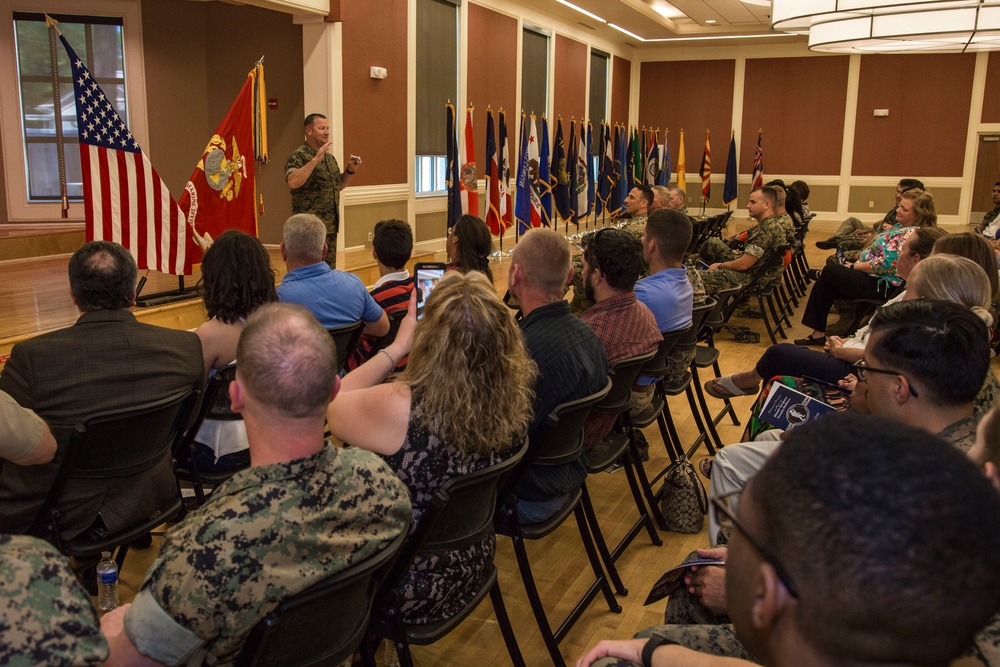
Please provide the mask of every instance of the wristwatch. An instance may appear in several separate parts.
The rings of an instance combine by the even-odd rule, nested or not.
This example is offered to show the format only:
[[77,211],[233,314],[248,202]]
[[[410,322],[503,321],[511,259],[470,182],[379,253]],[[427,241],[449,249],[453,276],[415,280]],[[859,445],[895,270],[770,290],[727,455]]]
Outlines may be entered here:
[[643,667],[652,667],[651,663],[653,652],[662,645],[679,645],[678,642],[659,636],[654,635],[645,643],[641,656],[641,660]]

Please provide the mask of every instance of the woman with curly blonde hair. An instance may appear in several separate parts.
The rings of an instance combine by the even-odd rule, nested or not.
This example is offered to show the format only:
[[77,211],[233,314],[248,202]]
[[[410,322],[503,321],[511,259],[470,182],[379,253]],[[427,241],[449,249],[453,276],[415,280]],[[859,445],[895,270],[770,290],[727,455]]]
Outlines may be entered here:
[[[447,273],[426,301],[422,320],[416,324],[414,296],[394,342],[343,378],[341,390],[326,412],[331,433],[346,443],[381,454],[409,488],[413,507],[412,530],[417,530],[434,492],[448,479],[493,465],[513,455],[524,440],[532,416],[533,386],[537,371],[511,313],[482,273]],[[401,587],[403,621],[409,623],[432,623],[450,618],[470,601],[495,553],[495,537],[492,533],[480,542],[461,549],[417,558]],[[409,354],[407,370],[394,381],[382,384],[400,358]]]

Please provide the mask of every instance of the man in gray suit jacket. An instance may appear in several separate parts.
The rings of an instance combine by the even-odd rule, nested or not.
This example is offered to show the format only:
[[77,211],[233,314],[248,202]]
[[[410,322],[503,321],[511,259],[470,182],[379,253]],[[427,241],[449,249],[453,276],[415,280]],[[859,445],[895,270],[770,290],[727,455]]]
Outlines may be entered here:
[[[86,243],[69,260],[69,277],[72,299],[82,314],[72,327],[33,337],[14,346],[0,379],[0,390],[10,394],[21,406],[33,410],[50,425],[59,447],[54,462],[45,465],[23,466],[6,463],[0,473],[0,533],[23,533],[29,528],[51,487],[74,425],[97,413],[131,407],[168,397],[203,382],[204,372],[200,339],[193,333],[139,323],[133,315],[137,269],[134,259],[123,246],[103,240]],[[113,532],[154,514],[176,491],[170,456],[166,456],[145,472],[124,476],[68,481],[60,501],[62,538],[71,539],[88,530]]]

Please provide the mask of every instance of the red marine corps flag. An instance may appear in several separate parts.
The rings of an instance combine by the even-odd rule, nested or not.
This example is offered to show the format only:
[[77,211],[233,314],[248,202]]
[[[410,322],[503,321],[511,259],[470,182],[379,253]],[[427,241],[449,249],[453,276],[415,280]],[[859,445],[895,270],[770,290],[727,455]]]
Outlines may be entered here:
[[178,204],[185,214],[193,246],[189,245],[193,263],[199,262],[202,254],[224,230],[236,228],[252,235],[257,236],[257,214],[254,160],[266,163],[268,159],[266,138],[264,73],[262,63],[258,62],[247,78],[229,111],[208,142]]

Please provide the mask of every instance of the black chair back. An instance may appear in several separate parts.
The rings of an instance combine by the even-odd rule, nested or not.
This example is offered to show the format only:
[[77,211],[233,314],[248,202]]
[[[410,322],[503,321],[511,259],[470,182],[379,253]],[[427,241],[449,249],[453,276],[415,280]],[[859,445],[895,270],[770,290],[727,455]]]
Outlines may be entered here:
[[528,449],[528,442],[526,437],[522,444],[512,456],[496,464],[477,471],[449,479],[433,494],[430,505],[424,515],[420,526],[414,530],[383,585],[384,593],[392,592],[409,570],[415,557],[420,553],[459,549],[478,543],[493,530],[493,518],[500,486],[523,458]]
[[670,331],[662,332],[663,338],[653,357],[647,363],[640,373],[644,376],[661,377],[667,370],[667,360],[680,338],[691,326]]
[[376,590],[384,578],[406,539],[408,531],[404,528],[389,546],[373,556],[315,584],[300,592],[287,598],[255,625],[236,661],[237,667],[302,667],[314,665],[336,665],[350,658],[360,645],[368,626],[369,617]]
[[709,312],[705,318],[702,329],[711,329],[712,332],[719,332],[726,323],[725,313],[730,302],[738,296],[742,289],[738,284],[734,286],[723,288],[715,291],[713,297],[716,303],[714,308]]
[[592,408],[596,412],[618,414],[627,410],[631,399],[631,392],[632,386],[644,368],[657,354],[657,350],[645,354],[621,360],[612,364],[609,369],[609,375],[612,385],[608,393]]
[[[188,421],[201,392],[197,387],[190,387],[171,396],[134,407],[100,413],[75,426],[66,447],[65,454],[44,502],[28,533],[38,535],[47,535],[58,548],[63,549],[59,525],[60,499],[68,479],[98,479],[137,474],[150,469],[173,454],[175,444]],[[109,536],[101,543],[114,544],[114,536]]]
[[326,329],[333,339],[336,348],[337,358],[337,372],[339,373],[344,367],[347,358],[356,346],[361,335],[364,324],[362,319],[357,322],[339,327]]
[[528,450],[515,469],[508,477],[502,486],[500,498],[503,502],[512,496],[514,489],[529,466],[533,464],[544,465],[559,465],[571,462],[579,458],[583,443],[583,427],[595,404],[606,396],[612,385],[610,377],[604,387],[596,393],[558,405],[552,411],[530,439]]
[[408,313],[407,309],[403,308],[388,314],[390,326],[388,333],[383,336],[378,338],[374,343],[370,351],[369,359],[383,349],[389,346],[394,341],[401,323]]

